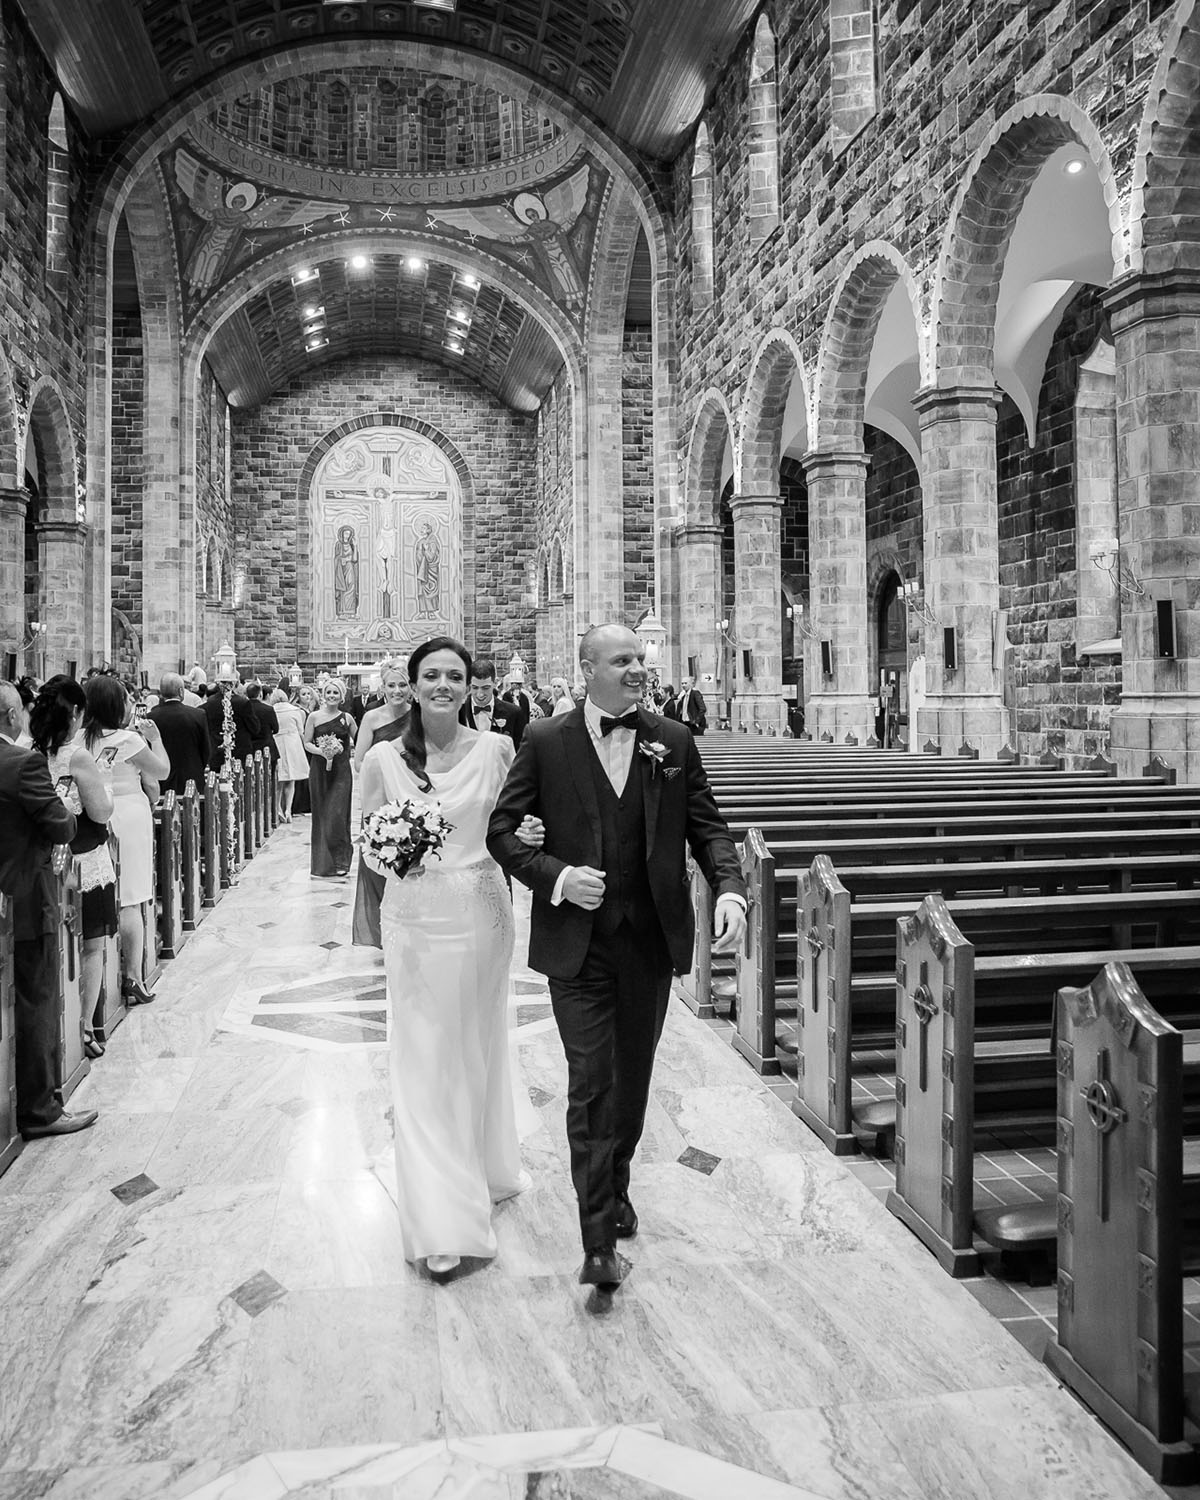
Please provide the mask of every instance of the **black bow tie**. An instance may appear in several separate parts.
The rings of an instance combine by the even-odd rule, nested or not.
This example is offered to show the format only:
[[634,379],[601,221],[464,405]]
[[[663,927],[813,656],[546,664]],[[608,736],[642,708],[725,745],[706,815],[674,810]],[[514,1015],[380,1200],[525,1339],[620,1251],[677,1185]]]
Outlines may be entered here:
[[600,716],[600,726],[601,736],[606,737],[617,728],[632,729],[637,729],[637,710],[635,709],[619,717]]

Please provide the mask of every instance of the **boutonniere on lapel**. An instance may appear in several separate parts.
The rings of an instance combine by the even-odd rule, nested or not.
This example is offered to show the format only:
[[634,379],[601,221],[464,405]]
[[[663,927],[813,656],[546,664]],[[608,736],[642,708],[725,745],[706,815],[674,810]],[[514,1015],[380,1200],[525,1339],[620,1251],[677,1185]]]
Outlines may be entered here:
[[668,779],[678,772],[679,767],[666,767],[664,762],[668,753],[667,747],[662,742],[639,740],[637,747],[640,753],[650,761],[652,779],[662,767],[664,776]]

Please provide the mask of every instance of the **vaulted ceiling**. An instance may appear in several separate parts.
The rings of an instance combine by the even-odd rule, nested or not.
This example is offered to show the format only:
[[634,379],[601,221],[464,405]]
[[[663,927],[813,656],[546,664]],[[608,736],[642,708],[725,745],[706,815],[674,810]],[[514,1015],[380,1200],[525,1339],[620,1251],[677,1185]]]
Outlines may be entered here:
[[[164,136],[160,173],[169,196],[185,324],[234,281],[252,288],[223,319],[207,354],[220,382],[235,404],[255,405],[305,371],[348,355],[410,354],[466,373],[519,411],[537,408],[562,362],[561,351],[533,309],[555,304],[562,323],[582,330],[599,216],[613,174],[581,124],[588,119],[633,160],[671,159],[687,138],[711,82],[756,7],[753,0],[251,0],[20,0],[31,26],[57,71],[68,105],[89,135],[114,145],[202,88],[212,107],[181,136]],[[321,329],[303,310],[315,304],[284,270],[266,271],[309,236],[320,279]],[[650,258],[644,238],[633,260],[628,318],[649,321]],[[118,231],[114,261],[114,306],[130,308],[138,299],[127,238]],[[477,263],[469,324],[453,320],[463,305],[463,252]],[[440,259],[439,243],[460,253]],[[513,295],[518,280],[532,295]]]

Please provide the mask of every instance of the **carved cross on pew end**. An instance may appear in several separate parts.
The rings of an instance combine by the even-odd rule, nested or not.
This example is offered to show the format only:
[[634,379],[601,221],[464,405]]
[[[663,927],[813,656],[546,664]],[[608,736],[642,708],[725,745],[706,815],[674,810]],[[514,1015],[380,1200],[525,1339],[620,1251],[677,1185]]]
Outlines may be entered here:
[[1110,1062],[1108,1049],[1101,1049],[1097,1061],[1097,1076],[1092,1083],[1078,1091],[1085,1103],[1090,1122],[1098,1134],[1097,1153],[1097,1202],[1100,1221],[1107,1222],[1109,1209],[1108,1194],[1108,1137],[1129,1118],[1127,1110],[1120,1105],[1119,1099],[1110,1077]]
[[920,976],[918,985],[912,996],[913,1007],[920,1025],[918,1076],[918,1086],[921,1092],[926,1092],[928,1080],[928,1027],[934,1016],[938,1014],[938,1007],[928,984],[928,962],[922,961],[920,968]]

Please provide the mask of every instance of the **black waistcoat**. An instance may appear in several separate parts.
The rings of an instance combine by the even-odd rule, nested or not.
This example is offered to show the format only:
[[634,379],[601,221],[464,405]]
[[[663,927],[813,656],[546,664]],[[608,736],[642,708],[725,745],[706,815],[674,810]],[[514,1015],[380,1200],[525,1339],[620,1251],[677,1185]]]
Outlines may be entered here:
[[601,866],[606,874],[605,900],[594,915],[594,930],[605,935],[614,934],[623,919],[635,930],[648,931],[657,926],[657,917],[646,868],[646,832],[642,783],[636,750],[623,793],[618,797],[597,754],[593,751],[589,759],[600,811],[602,835]]

